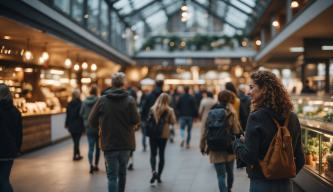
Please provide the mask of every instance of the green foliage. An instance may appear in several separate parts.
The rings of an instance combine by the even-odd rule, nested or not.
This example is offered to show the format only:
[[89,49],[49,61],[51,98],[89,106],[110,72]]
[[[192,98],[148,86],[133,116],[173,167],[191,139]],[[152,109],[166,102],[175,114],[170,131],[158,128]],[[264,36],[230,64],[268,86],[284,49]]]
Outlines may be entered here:
[[[238,35],[231,37],[227,36],[209,35],[198,34],[193,37],[186,40],[185,39],[186,44],[185,48],[189,49],[194,47],[196,51],[197,50],[208,49],[208,50],[217,49],[224,47],[228,47],[233,48],[235,46],[233,41],[236,40],[240,45],[240,40],[241,42],[244,37],[245,36]],[[182,42],[182,38],[178,36],[174,35],[172,36],[155,36],[150,38],[146,40],[146,42],[142,45],[141,50],[145,50],[146,48],[153,49],[154,49],[156,44],[163,44],[164,40],[167,39],[169,43],[168,44],[168,49],[169,51],[173,51],[177,49],[184,49],[184,47],[181,47],[180,44]]]
[[333,122],[333,113],[329,113],[327,114],[323,117],[323,121],[325,122],[329,122],[329,123]]

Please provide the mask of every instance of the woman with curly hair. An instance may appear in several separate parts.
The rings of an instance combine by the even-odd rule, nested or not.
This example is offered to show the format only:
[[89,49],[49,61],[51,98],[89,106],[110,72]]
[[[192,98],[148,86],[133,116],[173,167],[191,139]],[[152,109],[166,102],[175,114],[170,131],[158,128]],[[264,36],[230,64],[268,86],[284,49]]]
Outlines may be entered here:
[[251,79],[249,95],[251,96],[252,109],[247,122],[245,138],[237,139],[234,143],[234,148],[237,158],[244,162],[247,167],[247,172],[250,179],[250,192],[288,192],[292,191],[291,180],[288,178],[276,180],[268,179],[265,177],[259,164],[259,161],[263,159],[275,134],[276,134],[277,128],[273,121],[274,118],[281,126],[288,117],[289,119],[288,128],[291,134],[296,168],[296,173],[298,173],[304,164],[304,155],[301,143],[301,130],[299,120],[295,113],[292,112],[293,106],[290,98],[286,90],[279,79],[272,73],[267,71],[266,71],[258,71],[251,74]]

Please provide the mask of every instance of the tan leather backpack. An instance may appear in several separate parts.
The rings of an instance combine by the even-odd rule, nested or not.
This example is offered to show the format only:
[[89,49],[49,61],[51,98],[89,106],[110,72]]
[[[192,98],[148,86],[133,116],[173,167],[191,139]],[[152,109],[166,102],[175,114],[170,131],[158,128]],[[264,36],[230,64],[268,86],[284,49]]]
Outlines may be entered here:
[[268,179],[283,179],[292,178],[296,176],[296,167],[294,159],[294,155],[292,142],[292,138],[289,131],[288,126],[289,119],[290,113],[288,113],[285,121],[282,127],[273,117],[273,121],[277,128],[276,134],[272,140],[270,144],[269,148],[263,160],[259,161],[260,166],[264,175]]

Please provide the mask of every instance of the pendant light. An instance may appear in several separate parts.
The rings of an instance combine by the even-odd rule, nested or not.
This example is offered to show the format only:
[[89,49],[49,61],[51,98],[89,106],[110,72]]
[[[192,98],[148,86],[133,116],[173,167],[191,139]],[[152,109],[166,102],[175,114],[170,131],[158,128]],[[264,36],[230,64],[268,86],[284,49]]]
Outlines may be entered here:
[[97,70],[97,66],[94,62],[91,66],[91,71],[96,71]]
[[27,48],[25,52],[24,53],[24,59],[28,61],[31,61],[29,60],[33,59],[33,55],[31,51],[30,50],[30,39],[27,39]]
[[47,43],[45,43],[44,50],[41,56],[44,60],[45,61],[47,61],[49,58],[49,53],[47,51]]
[[67,51],[67,57],[64,62],[65,67],[68,69],[72,66],[72,62],[70,58],[69,57],[69,51]]

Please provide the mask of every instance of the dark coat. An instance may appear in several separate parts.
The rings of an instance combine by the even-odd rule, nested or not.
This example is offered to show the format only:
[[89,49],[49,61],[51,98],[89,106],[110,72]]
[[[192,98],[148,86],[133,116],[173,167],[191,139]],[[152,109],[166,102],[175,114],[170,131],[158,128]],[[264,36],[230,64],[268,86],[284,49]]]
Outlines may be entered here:
[[[283,124],[285,119],[283,116],[275,114],[272,110],[263,108],[251,113],[249,117],[246,129],[245,139],[245,143],[243,143],[239,140],[236,140],[234,144],[234,149],[236,154],[239,159],[247,164],[247,171],[250,179],[265,179],[265,178],[259,165],[259,159],[262,160],[263,159],[276,132],[276,127],[272,119],[273,116],[280,124]],[[301,129],[300,124],[298,118],[296,114],[291,112],[290,114],[288,127],[291,134],[293,143],[295,160],[296,168],[297,174],[303,166],[305,162],[304,155],[301,142]]]
[[66,113],[65,127],[69,129],[67,130],[72,133],[82,133],[84,130],[84,126],[82,116],[81,118],[80,113],[81,105],[82,103],[80,99],[74,99],[68,104],[67,108]]
[[92,110],[89,117],[89,123],[91,127],[96,128],[100,128],[101,149],[104,151],[131,150],[135,150],[135,142],[134,131],[135,127],[139,122],[139,116],[136,105],[136,102],[133,97],[129,96],[128,92],[124,89],[118,88],[111,88],[108,93],[108,95],[105,95],[99,98]]
[[16,157],[20,150],[22,142],[22,119],[21,114],[13,104],[11,100],[1,100],[0,103],[0,155],[0,159],[11,159]]
[[186,93],[182,95],[181,95],[177,103],[177,105],[176,107],[180,118],[181,117],[185,116],[188,117],[197,117],[198,113],[197,106],[195,100],[193,96],[187,93]]
[[142,107],[140,111],[141,111],[141,119],[142,121],[146,121],[148,117],[150,110],[150,109],[154,104],[156,100],[163,91],[162,90],[160,87],[156,87],[153,91],[146,96],[144,98],[142,101]]
[[241,126],[244,132],[246,128],[246,122],[247,124],[248,117],[250,113],[251,100],[250,97],[242,93],[239,93],[240,105],[240,112],[239,117]]
[[80,116],[82,117],[84,125],[87,131],[87,134],[97,134],[97,128],[91,128],[88,124],[88,118],[91,111],[94,105],[97,101],[98,97],[93,95],[88,97],[82,102],[82,104],[80,112]]

